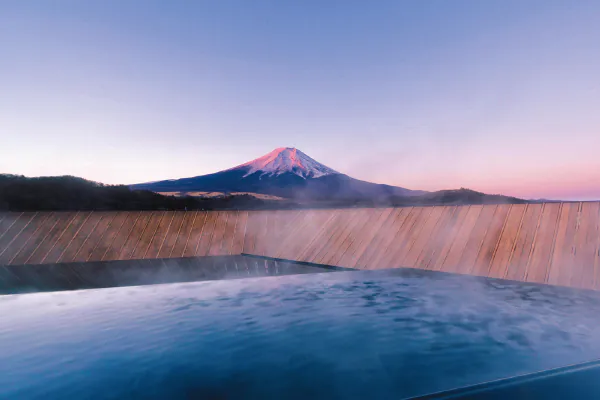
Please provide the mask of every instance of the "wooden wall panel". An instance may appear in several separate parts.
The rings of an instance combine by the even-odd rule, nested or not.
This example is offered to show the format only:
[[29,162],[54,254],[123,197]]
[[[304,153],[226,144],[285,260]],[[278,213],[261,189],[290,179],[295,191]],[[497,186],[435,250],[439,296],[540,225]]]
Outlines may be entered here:
[[164,212],[156,228],[153,236],[150,242],[146,253],[143,258],[157,258],[160,251],[166,238],[167,233],[170,227],[175,214],[176,213],[172,211]]
[[[47,217],[43,222],[39,224],[36,230],[32,234],[28,235],[26,242],[17,253],[9,262],[9,264],[19,265],[21,264],[25,264],[27,261],[42,243],[52,228],[59,220],[59,216],[54,212],[50,213],[46,213]],[[17,247],[14,242],[10,247]],[[22,235],[26,232],[23,230]]]
[[[556,230],[560,213],[561,203],[549,203],[543,205],[542,212],[539,222],[531,256],[526,271],[525,280],[531,282],[546,283],[550,268],[550,264],[556,235]],[[592,257],[592,272],[593,270],[593,255]]]
[[172,218],[160,249],[158,255],[157,253],[157,258],[170,258],[177,240],[180,235],[184,219],[188,212],[182,211],[175,211]]
[[374,214],[367,222],[359,238],[353,247],[353,251],[348,256],[347,266],[351,268],[355,268],[358,262],[365,252],[366,248],[371,244],[376,234],[381,228],[384,222],[389,219],[390,215],[393,210],[392,208],[387,208],[376,210]]
[[513,250],[505,278],[509,279],[522,281],[525,277],[529,260],[533,247],[534,240],[542,210],[543,204],[528,204],[526,208],[524,217],[521,224]]
[[49,213],[35,213],[33,216],[14,237],[5,249],[0,250],[0,265],[10,264],[13,260],[26,245],[30,238],[37,233],[39,229],[49,217]]
[[115,235],[107,249],[103,255],[101,261],[118,260],[122,260],[121,256],[128,242],[131,243],[130,238],[138,221],[143,217],[144,213],[142,212],[129,212],[118,231],[113,235]]
[[120,252],[117,259],[122,260],[132,259],[133,254],[137,247],[137,246],[146,230],[146,228],[153,214],[152,212],[141,212],[136,218],[132,227],[128,232],[124,242],[120,248]]
[[72,260],[74,262],[86,262],[91,256],[93,251],[98,243],[102,241],[105,233],[117,213],[115,212],[100,213],[97,223],[84,241]]
[[86,261],[101,261],[112,246],[114,241],[124,225],[128,216],[135,213],[124,212],[123,211],[115,213],[113,218],[109,223],[104,233],[101,238],[97,243]]
[[195,252],[195,256],[207,256],[209,253],[210,246],[216,229],[219,218],[219,212],[209,211],[207,214],[197,246]]
[[582,204],[581,212],[580,227],[579,231],[576,237],[573,272],[569,286],[591,289],[595,286],[594,280],[595,276],[594,265],[597,252],[599,207],[600,203],[595,203],[587,202]]
[[401,262],[408,267],[415,267],[419,258],[424,250],[427,242],[429,241],[433,231],[439,222],[444,210],[442,206],[432,207],[432,208],[425,222],[412,243],[406,254],[406,258]]
[[508,220],[508,215],[511,209],[511,205],[503,204],[496,207],[494,211],[493,216],[485,232],[476,257],[474,265],[471,268],[467,273],[484,276],[488,276],[490,271],[492,260],[497,250],[500,238],[504,231]]
[[72,262],[80,249],[88,238],[94,231],[96,227],[102,218],[102,213],[96,213],[88,212],[86,218],[75,232],[65,249],[58,260],[58,262]]
[[579,226],[579,219],[581,203],[566,203],[562,205],[561,209],[551,262],[550,270],[547,283],[559,285],[565,285],[570,284],[573,260],[575,236]]
[[[196,218],[202,219],[205,214],[197,211],[188,212],[183,212],[181,227],[177,236],[169,257],[177,258],[178,257],[183,257],[184,252],[189,239],[192,228],[195,222]],[[197,216],[200,214],[200,217]]]
[[243,252],[244,248],[244,244],[247,226],[248,216],[248,211],[239,211],[233,237],[232,245],[231,250],[231,254],[239,254]]
[[185,257],[246,253],[302,261],[363,269],[412,267],[593,289],[600,289],[600,202],[584,202],[580,203],[554,203],[519,205],[495,205],[354,209],[328,209],[263,211],[125,212],[70,212],[0,213],[0,264],[36,264],[127,259]]

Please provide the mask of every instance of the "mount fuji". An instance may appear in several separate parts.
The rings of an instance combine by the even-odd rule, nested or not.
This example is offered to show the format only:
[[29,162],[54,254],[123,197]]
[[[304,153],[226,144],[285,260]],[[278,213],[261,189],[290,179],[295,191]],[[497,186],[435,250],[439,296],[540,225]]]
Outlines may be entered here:
[[394,197],[420,196],[428,192],[411,190],[405,188],[381,184],[376,184],[352,178],[318,162],[296,148],[287,148],[278,148],[267,154],[254,160],[220,172],[187,178],[159,181],[130,185],[131,189],[158,192],[179,192],[183,193],[199,191],[222,192],[246,192],[270,195],[299,200],[383,200]]

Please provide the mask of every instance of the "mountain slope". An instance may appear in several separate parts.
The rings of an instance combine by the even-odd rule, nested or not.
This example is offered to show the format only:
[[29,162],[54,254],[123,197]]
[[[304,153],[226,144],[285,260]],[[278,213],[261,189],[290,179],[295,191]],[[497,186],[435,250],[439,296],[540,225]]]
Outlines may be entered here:
[[304,153],[294,148],[279,148],[261,157],[227,170],[211,174],[187,178],[130,185],[131,189],[142,189],[156,192],[177,191],[183,192],[200,191],[241,192],[251,192],[303,200],[339,200],[382,199],[398,196],[413,196],[420,195],[427,192],[409,190],[404,188],[361,181],[340,173],[316,161]]

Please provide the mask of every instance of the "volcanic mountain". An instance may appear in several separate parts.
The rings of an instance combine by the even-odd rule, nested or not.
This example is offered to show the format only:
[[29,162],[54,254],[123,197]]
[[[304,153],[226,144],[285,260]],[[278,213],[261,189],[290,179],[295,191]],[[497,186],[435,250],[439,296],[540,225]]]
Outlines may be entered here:
[[271,195],[300,200],[382,200],[393,197],[417,196],[427,193],[388,185],[370,183],[352,178],[318,162],[296,148],[278,148],[267,154],[254,160],[223,171],[211,174],[187,178],[160,181],[130,185],[132,189],[160,192],[189,192],[204,191],[229,193],[234,192],[247,192]]

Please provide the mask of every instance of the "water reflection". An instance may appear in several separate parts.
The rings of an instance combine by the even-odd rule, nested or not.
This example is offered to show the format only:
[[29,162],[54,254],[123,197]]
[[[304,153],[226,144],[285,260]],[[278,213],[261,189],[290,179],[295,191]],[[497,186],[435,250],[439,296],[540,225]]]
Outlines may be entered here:
[[42,293],[0,297],[0,342],[3,352],[0,368],[0,398],[116,398],[133,397],[156,398],[326,398],[402,398],[597,358],[600,354],[598,319],[600,297],[594,292],[410,270],[347,272],[52,293]]

